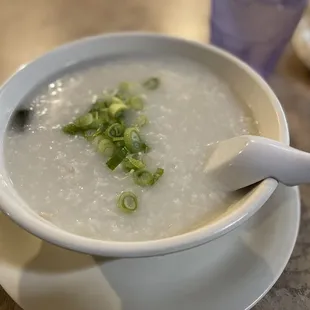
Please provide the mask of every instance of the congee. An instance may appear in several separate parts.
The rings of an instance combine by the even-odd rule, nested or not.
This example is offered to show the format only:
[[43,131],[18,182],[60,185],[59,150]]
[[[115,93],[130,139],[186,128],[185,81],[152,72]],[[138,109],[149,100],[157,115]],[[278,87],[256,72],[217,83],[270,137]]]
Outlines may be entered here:
[[14,113],[7,131],[5,146],[5,161],[12,182],[23,199],[42,217],[62,229],[72,233],[96,239],[122,241],[138,241],[159,239],[181,234],[215,218],[241,197],[239,193],[222,193],[203,172],[208,144],[242,134],[257,134],[257,127],[250,110],[224,82],[206,67],[192,60],[166,56],[117,59],[74,70],[43,86]]

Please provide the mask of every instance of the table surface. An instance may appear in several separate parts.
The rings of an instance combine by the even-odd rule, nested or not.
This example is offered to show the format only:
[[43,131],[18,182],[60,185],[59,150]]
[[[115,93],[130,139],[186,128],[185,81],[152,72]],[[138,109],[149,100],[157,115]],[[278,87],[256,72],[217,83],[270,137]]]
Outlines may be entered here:
[[[0,84],[21,65],[28,62],[47,51],[63,43],[86,36],[114,31],[142,30],[166,33],[206,42],[208,38],[208,20],[209,4],[208,0],[112,0],[52,0],[0,0]],[[294,252],[286,269],[271,291],[267,295],[254,309],[259,310],[297,310],[310,309],[310,186],[301,186],[302,208],[302,219],[300,232]],[[310,100],[310,74],[296,57],[289,46],[283,56],[275,73],[270,82],[283,105],[290,125],[292,145],[310,152],[310,141],[308,137],[310,130]],[[20,309],[0,287],[0,310],[16,310]]]

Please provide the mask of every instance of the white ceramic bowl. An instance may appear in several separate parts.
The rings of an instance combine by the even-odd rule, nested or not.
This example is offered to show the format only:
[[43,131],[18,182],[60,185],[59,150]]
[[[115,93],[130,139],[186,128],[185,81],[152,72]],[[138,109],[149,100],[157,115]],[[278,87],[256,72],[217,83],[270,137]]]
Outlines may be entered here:
[[239,201],[228,209],[220,218],[199,228],[184,234],[160,240],[141,242],[117,242],[96,240],[75,235],[60,229],[37,215],[17,193],[7,175],[3,155],[3,140],[8,121],[14,109],[33,91],[43,83],[49,81],[82,62],[88,62],[99,58],[103,59],[118,56],[153,54],[174,54],[194,59],[207,66],[226,81],[235,91],[243,102],[250,106],[255,118],[258,122],[261,135],[289,144],[289,137],[287,125],[280,103],[272,91],[262,78],[244,63],[226,52],[209,45],[205,45],[163,35],[136,33],[114,34],[88,38],[65,45],[50,52],[21,69],[6,82],[0,92],[0,143],[1,147],[0,176],[0,203],[2,210],[21,226],[28,231],[41,238],[60,246],[82,252],[103,256],[126,257],[148,256],[159,255],[187,249],[210,241],[228,232],[245,221],[252,215],[267,201],[278,185],[274,179],[267,179],[252,189]]

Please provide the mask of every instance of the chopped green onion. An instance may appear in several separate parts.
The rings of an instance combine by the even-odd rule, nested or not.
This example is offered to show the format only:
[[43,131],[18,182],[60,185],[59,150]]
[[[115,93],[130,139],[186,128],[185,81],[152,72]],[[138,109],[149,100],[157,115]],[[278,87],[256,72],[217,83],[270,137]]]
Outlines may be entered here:
[[115,95],[117,97],[122,100],[126,100],[130,97],[131,93],[131,84],[127,82],[121,82],[118,87],[118,89]]
[[113,137],[112,140],[113,142],[117,142],[124,141],[124,138],[122,137]]
[[120,84],[119,82],[118,90],[120,91],[129,93],[130,92],[131,84],[128,82],[121,82]]
[[[141,186],[151,186],[157,182],[164,173],[164,169],[158,167],[154,174],[147,170],[145,164],[141,159],[141,154],[150,151],[150,147],[140,138],[139,129],[148,123],[148,118],[144,115],[138,115],[131,127],[126,128],[127,125],[125,121],[127,116],[124,112],[129,109],[138,111],[143,110],[144,104],[144,100],[142,96],[137,96],[132,83],[123,82],[118,85],[118,88],[111,91],[103,92],[103,96],[95,101],[88,112],[76,118],[74,122],[67,125],[62,128],[63,132],[67,134],[84,136],[88,141],[92,143],[98,152],[109,157],[106,164],[109,169],[113,170],[121,164],[125,172],[132,172],[133,178],[135,183]],[[117,204],[122,210],[132,212],[138,207],[137,196],[131,192],[124,192],[119,196]],[[149,90],[156,90],[160,85],[160,78],[152,77],[142,83],[143,87]]]
[[94,120],[100,119],[99,118],[99,112],[97,111],[94,111],[90,112],[92,115]]
[[102,123],[99,119],[95,120],[89,125],[90,130],[91,129],[97,129],[101,127]]
[[133,96],[135,97],[130,98],[128,104],[132,109],[137,110],[142,110],[144,106],[144,102],[142,98],[138,96]]
[[160,84],[160,82],[159,78],[153,77],[151,78],[150,78],[144,82],[142,83],[143,87],[149,90],[154,90],[158,88]]
[[87,113],[77,118],[74,122],[75,125],[79,128],[83,129],[87,129],[92,123],[94,119],[92,113]]
[[123,139],[122,141],[118,141],[114,142],[116,147],[119,148],[121,148],[125,146]]
[[101,124],[99,128],[97,128],[93,135],[93,138],[98,137],[96,136],[104,135],[105,131],[108,126],[108,124]]
[[73,123],[69,123],[69,124],[62,127],[62,131],[67,134],[70,135],[75,135],[79,133],[80,132],[80,128],[78,127],[74,124]]
[[111,93],[104,91],[103,94],[104,98],[100,100],[102,100],[103,103],[104,101],[104,107],[102,103],[101,106],[100,110],[105,109],[103,108],[107,108],[111,105],[113,96],[112,95]]
[[119,99],[115,97],[113,97],[112,104],[110,105],[108,110],[111,117],[116,118],[120,117],[124,111],[128,109],[127,105],[122,101]]
[[137,129],[130,127],[132,128],[127,128],[124,133],[124,139],[125,145],[130,152],[133,153],[137,153],[143,151],[145,143],[144,144],[140,137],[140,136]]
[[130,162],[129,163],[128,159],[124,159],[124,161],[122,163],[122,167],[124,171],[125,172],[127,173],[131,171],[132,170],[134,170],[134,168]]
[[100,99],[97,99],[95,103],[91,106],[90,112],[96,111],[100,111],[101,110],[107,108],[106,102],[107,100],[102,98],[98,98]]
[[83,132],[83,135],[86,140],[91,141],[94,139],[94,134],[97,132],[94,130],[87,130]]
[[145,153],[149,153],[151,151],[151,147],[150,147],[145,143],[143,141],[141,148],[142,146],[142,151]]
[[91,111],[93,112],[89,112],[91,113],[93,117],[93,121],[92,122],[88,127],[90,129],[97,129],[101,126],[102,122],[100,118],[99,117],[99,112],[97,111]]
[[154,184],[154,178],[152,173],[145,169],[140,169],[136,171],[135,171],[133,175],[134,179],[134,181],[136,184],[144,187],[145,186],[149,186]]
[[153,177],[153,184],[155,184],[164,173],[164,169],[160,168],[157,168],[157,169],[154,174]]
[[108,139],[103,138],[99,143],[97,148],[100,153],[107,156],[112,156],[115,149],[115,147],[113,143]]
[[111,170],[115,170],[115,169],[126,157],[128,153],[128,150],[124,147],[115,151],[113,155],[106,163],[106,164]]
[[144,115],[139,115],[136,119],[133,124],[133,126],[140,128],[144,126],[149,122],[147,117]]
[[105,134],[110,138],[121,137],[124,133],[125,129],[124,126],[118,123],[115,123],[111,125],[106,129]]
[[104,139],[105,139],[104,136],[100,135],[95,136],[97,135],[96,134],[97,132],[94,134],[93,135],[92,143],[96,148],[97,149],[98,147],[100,142]]
[[126,124],[126,123],[123,117],[121,116],[117,118],[116,121],[124,127],[125,130]]
[[122,192],[120,196],[118,197],[117,206],[122,210],[126,212],[132,212],[136,210],[138,206],[138,202],[137,197],[133,192]]
[[134,168],[135,169],[141,169],[145,168],[145,165],[142,160],[136,159],[132,157],[128,157],[128,160]]
[[109,115],[108,108],[107,108],[100,110],[98,116],[98,117],[102,124],[103,123],[109,123],[111,119]]
[[122,164],[123,166],[123,170],[126,172],[130,172],[132,170],[136,170],[145,168],[145,164],[140,160],[132,157],[133,156],[127,156],[129,157],[125,158]]

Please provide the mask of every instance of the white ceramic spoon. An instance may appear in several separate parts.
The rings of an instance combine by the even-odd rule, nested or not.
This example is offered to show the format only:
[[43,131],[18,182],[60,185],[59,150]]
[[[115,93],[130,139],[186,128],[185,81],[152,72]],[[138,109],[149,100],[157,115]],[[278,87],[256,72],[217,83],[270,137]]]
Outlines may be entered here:
[[276,141],[262,137],[246,135],[225,140],[211,146],[207,161],[205,168],[205,172],[217,180],[223,187],[223,189],[231,191],[240,189],[253,184],[269,177],[273,178],[286,185],[291,186],[299,185],[303,183],[310,183],[310,154],[296,149]]

